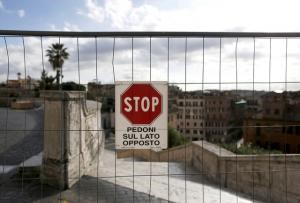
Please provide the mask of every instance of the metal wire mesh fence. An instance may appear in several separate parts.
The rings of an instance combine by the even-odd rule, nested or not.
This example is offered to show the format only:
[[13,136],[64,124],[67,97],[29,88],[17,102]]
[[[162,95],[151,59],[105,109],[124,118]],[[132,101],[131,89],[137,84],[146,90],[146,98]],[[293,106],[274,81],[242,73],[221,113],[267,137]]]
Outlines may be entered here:
[[[2,30],[0,48],[0,118],[0,164],[1,168],[0,197],[1,202],[39,202],[69,201],[74,202],[295,202],[300,201],[300,124],[299,61],[300,49],[299,33],[210,33],[188,32],[61,32],[11,31]],[[116,150],[114,144],[114,85],[116,81],[167,81],[169,89],[168,110],[169,149],[160,151],[150,150]],[[54,65],[49,55],[51,48],[55,44],[60,48],[58,56],[64,51],[68,52],[62,63]]]

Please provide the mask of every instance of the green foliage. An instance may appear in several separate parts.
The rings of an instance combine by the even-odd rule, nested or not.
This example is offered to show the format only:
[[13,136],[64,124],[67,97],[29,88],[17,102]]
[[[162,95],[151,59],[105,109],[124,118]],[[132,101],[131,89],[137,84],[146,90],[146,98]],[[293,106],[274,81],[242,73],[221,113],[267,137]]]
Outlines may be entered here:
[[86,87],[84,85],[78,84],[74,82],[65,82],[61,84],[61,86],[62,90],[75,91],[85,91],[86,89]]
[[54,85],[53,83],[55,79],[54,77],[50,76],[48,76],[48,74],[44,69],[41,74],[41,80],[39,82],[39,89],[44,90],[51,90],[56,89],[55,83]]
[[239,154],[245,155],[254,154],[270,154],[268,153],[275,154],[282,154],[282,152],[277,150],[270,150],[262,148],[261,147],[249,144],[247,145],[243,145],[238,148],[237,147],[235,143],[228,144],[222,143],[220,146],[234,153]]
[[168,128],[168,147],[170,148],[184,144],[185,144],[189,141],[183,137],[176,129],[171,127],[170,125]]
[[[39,90],[53,90],[58,89],[57,86],[57,84],[54,84],[55,78],[52,76],[48,76],[47,72],[44,69],[41,74],[41,79],[39,82]],[[84,85],[78,84],[74,82],[70,81],[72,82],[65,82],[61,84],[61,88],[62,90],[71,91],[85,91],[86,89],[86,87]]]

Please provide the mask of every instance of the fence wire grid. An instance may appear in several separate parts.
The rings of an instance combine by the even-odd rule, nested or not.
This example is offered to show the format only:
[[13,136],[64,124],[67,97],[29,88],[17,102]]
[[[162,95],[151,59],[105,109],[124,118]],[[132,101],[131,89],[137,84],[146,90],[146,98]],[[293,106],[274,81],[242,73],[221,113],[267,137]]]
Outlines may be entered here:
[[[75,202],[300,202],[300,155],[300,114],[299,71],[300,59],[300,33],[249,33],[171,32],[62,32],[18,31],[0,30],[0,74],[1,90],[0,149],[1,187],[0,202],[62,202],[66,201]],[[71,138],[79,135],[78,154],[72,157],[78,161],[78,168],[75,176],[69,175],[76,183],[69,188],[61,186],[54,188],[40,181],[43,170],[46,155],[42,153],[47,144],[43,137],[45,131],[60,133],[59,146],[49,146],[55,148],[60,148],[60,161],[65,161],[65,153],[69,153],[65,133],[66,123],[62,122],[62,129],[45,129],[45,107],[49,98],[43,97],[42,90],[32,84],[40,80],[42,70],[54,75],[51,65],[48,61],[47,50],[54,43],[63,44],[69,53],[61,71],[60,84],[72,81],[87,88],[87,99],[97,99],[100,95],[102,104],[96,103],[96,125],[89,129],[83,128],[86,124],[80,117],[77,129],[68,129]],[[152,150],[134,150],[127,153],[126,158],[117,158],[123,154],[114,148],[114,121],[111,117],[114,112],[114,105],[105,103],[114,96],[102,90],[114,85],[116,81],[167,81],[169,88],[169,112],[174,114],[173,118],[169,113],[169,125],[187,139],[182,145],[159,152]],[[93,161],[95,169],[88,170],[89,166],[82,167],[85,162],[82,140],[85,132],[97,132],[97,156]],[[33,110],[14,110],[4,105],[21,100],[32,101],[40,105]],[[96,98],[91,95],[88,83],[95,85]],[[241,139],[249,149],[245,152],[241,150]],[[60,111],[60,122],[67,118],[64,111]],[[110,116],[109,126],[105,126],[103,119],[107,120],[106,114]],[[101,143],[106,136],[105,147],[102,152]],[[56,91],[65,92],[61,84]],[[109,105],[109,111],[104,110],[103,104]],[[25,87],[21,86],[22,77],[25,81]],[[15,81],[19,81],[19,86],[13,86]],[[60,109],[68,108],[61,103]],[[190,114],[195,108],[198,113]],[[28,88],[28,80],[33,81]],[[31,93],[23,93],[22,88]],[[84,114],[79,107],[79,115]],[[194,107],[192,102],[199,102]]]

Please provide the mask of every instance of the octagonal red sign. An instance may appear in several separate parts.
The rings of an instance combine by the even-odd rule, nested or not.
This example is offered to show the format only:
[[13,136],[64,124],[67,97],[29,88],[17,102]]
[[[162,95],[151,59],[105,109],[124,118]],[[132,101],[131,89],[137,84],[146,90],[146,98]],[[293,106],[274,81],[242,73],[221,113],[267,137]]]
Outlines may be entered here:
[[121,95],[121,113],[133,124],[150,124],[161,114],[162,110],[162,95],[150,84],[146,83],[144,84],[133,84],[126,90]]

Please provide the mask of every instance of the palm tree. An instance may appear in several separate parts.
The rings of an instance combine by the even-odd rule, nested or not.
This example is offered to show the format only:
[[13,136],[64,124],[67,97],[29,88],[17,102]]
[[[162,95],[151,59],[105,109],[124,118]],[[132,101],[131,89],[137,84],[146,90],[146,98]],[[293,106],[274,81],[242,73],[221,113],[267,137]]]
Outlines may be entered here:
[[49,63],[52,65],[53,70],[57,71],[56,72],[56,83],[58,89],[60,84],[61,71],[65,60],[68,59],[69,55],[68,51],[67,53],[67,48],[64,47],[64,44],[57,43],[53,43],[46,51],[47,53],[46,55],[48,58]]

